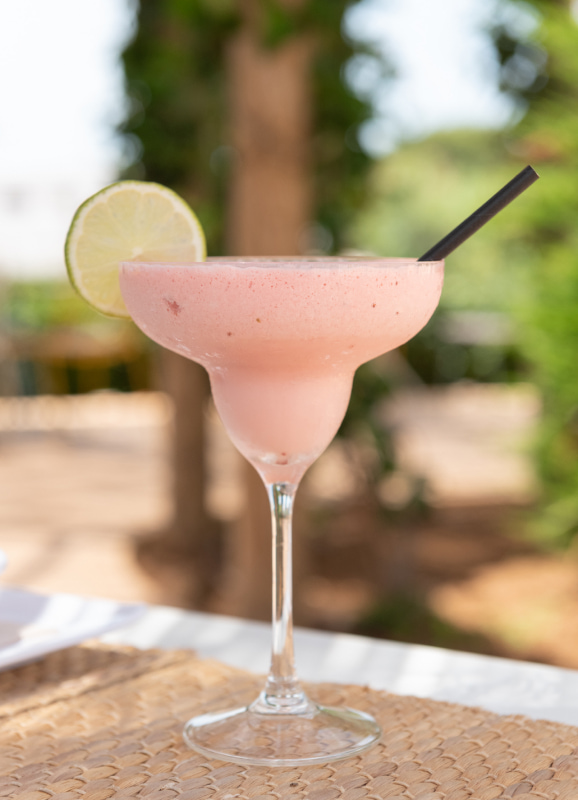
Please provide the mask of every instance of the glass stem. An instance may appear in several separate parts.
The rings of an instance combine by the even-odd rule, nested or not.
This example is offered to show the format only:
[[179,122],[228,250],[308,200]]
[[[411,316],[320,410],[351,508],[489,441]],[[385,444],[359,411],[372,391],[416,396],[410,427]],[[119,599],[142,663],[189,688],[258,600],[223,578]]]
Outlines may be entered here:
[[293,631],[292,582],[292,520],[294,500],[298,485],[287,483],[274,483],[267,486],[272,515],[273,540],[272,555],[273,579],[273,633],[271,665],[265,689],[254,706],[255,710],[267,713],[286,713],[294,714],[310,712],[314,707],[299,686],[294,663]]

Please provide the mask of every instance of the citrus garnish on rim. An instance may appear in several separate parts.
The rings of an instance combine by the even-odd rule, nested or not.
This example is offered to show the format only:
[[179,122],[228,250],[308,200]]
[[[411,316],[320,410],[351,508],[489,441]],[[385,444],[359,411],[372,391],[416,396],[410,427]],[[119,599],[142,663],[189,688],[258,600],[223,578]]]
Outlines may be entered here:
[[86,200],[78,209],[69,228],[65,246],[65,260],[70,281],[81,296],[96,309],[107,315],[129,318],[120,290],[118,275],[119,264],[123,261],[136,260],[171,262],[202,261],[206,254],[204,234],[196,216],[184,200],[171,190],[156,183],[137,181],[122,181],[108,186]]

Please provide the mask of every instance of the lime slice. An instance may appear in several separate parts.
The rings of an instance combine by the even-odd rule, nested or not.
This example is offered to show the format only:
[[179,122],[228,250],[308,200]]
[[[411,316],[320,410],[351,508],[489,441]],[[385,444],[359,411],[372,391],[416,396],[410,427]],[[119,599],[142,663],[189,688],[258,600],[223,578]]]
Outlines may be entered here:
[[119,262],[133,260],[172,262],[196,262],[204,260],[206,251],[203,231],[193,211],[175,192],[158,184],[138,181],[121,181],[105,188],[86,200],[76,212],[67,235],[65,247],[65,260],[70,281],[81,296],[91,305],[106,315],[129,318],[120,290],[118,276]]

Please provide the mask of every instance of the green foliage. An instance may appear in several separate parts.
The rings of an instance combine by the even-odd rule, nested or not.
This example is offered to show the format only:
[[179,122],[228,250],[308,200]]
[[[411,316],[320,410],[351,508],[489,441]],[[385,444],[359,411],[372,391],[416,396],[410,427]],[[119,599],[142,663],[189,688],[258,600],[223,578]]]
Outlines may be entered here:
[[567,4],[529,0],[527,4],[538,12],[541,21],[530,41],[532,46],[541,48],[548,56],[544,68],[545,84],[533,97],[527,95],[528,111],[516,131],[515,148],[529,160],[535,162],[542,177],[538,191],[533,193],[525,209],[524,221],[532,247],[528,265],[531,271],[532,289],[525,311],[520,317],[523,348],[533,367],[533,378],[542,391],[544,403],[544,422],[537,451],[539,468],[544,482],[545,509],[536,524],[536,531],[552,543],[567,544],[578,532],[578,383],[576,354],[578,350],[578,190],[578,129],[575,110],[578,102],[578,26]]
[[195,210],[206,233],[209,251],[218,251],[222,246],[226,180],[230,156],[228,151],[225,114],[226,88],[222,65],[226,43],[238,24],[237,4],[224,0],[148,0],[140,5],[137,34],[123,54],[130,110],[121,129],[133,149],[125,176],[153,180],[171,187],[187,200]]
[[[407,145],[378,164],[372,175],[372,200],[365,212],[356,218],[350,234],[356,248],[390,256],[419,256],[509,180],[525,163],[508,153],[503,134],[474,131],[456,131],[436,135],[427,140]],[[446,279],[440,305],[441,310],[501,310],[510,312],[514,304],[527,295],[529,279],[525,262],[530,245],[520,208],[527,206],[529,193],[497,216],[473,237],[447,258]]]
[[[228,178],[233,157],[227,119],[227,89],[224,65],[227,47],[240,23],[238,4],[230,0],[149,0],[141,3],[136,36],[124,51],[123,58],[130,108],[121,130],[126,139],[129,163],[124,176],[154,180],[173,188],[193,206],[207,235],[209,255],[225,251],[224,216]],[[263,15],[262,33],[264,46],[275,47],[294,35],[308,35],[316,42],[311,86],[314,114],[312,169],[315,181],[318,221],[330,232],[335,248],[344,246],[343,232],[352,209],[360,207],[364,197],[364,183],[370,161],[357,145],[356,130],[371,113],[370,103],[355,96],[342,81],[344,66],[355,52],[355,45],[341,37],[341,21],[350,0],[309,0],[296,9],[289,9],[277,0],[261,0]]]
[[282,44],[286,39],[299,33],[302,27],[301,19],[301,9],[292,9],[281,4],[273,0],[261,0],[263,15],[262,35],[265,46],[274,48]]
[[[528,196],[523,196],[447,258],[445,284],[439,308],[428,326],[402,349],[415,371],[428,383],[446,383],[462,379],[485,381],[514,380],[524,373],[526,366],[520,350],[517,320],[525,307],[533,288],[528,261],[534,258],[531,241],[526,231],[525,216],[530,206]],[[377,164],[372,174],[370,201],[366,210],[355,218],[350,230],[351,238],[357,248],[382,255],[419,256],[509,180],[524,164],[510,153],[504,134],[465,130],[439,134],[423,141],[407,145]]]
[[[359,127],[372,115],[370,100],[358,97],[344,82],[345,68],[352,56],[369,52],[366,46],[345,39],[341,34],[341,21],[348,7],[354,4],[342,0],[332,0],[331,4],[323,0],[314,0],[307,5],[310,21],[318,42],[313,73],[313,103],[314,111],[313,158],[318,220],[330,232],[333,242],[333,252],[350,245],[348,230],[351,216],[365,206],[367,195],[367,180],[372,161],[360,147],[357,138]],[[391,73],[391,68],[380,55],[372,54],[379,60],[384,77]]]
[[[502,67],[502,88],[516,99],[523,114],[517,126],[501,133],[467,131],[447,133],[404,147],[375,168],[370,211],[357,218],[350,232],[357,248],[384,254],[417,256],[473,210],[526,163],[533,163],[542,179],[447,259],[445,286],[440,308],[429,326],[404,349],[410,361],[425,380],[486,379],[472,363],[481,356],[487,371],[495,357],[498,369],[489,368],[489,379],[510,379],[518,373],[530,378],[541,390],[544,405],[543,422],[535,449],[536,462],[543,484],[543,504],[532,528],[543,543],[568,545],[578,533],[578,379],[577,375],[578,329],[578,129],[575,118],[578,101],[578,26],[567,3],[528,0],[513,5],[536,23],[522,32],[507,21],[512,2],[504,0],[492,32]],[[501,348],[473,348],[447,337],[448,327],[459,311],[477,314],[491,312],[507,316],[512,326],[512,342]]]
[[2,321],[10,330],[49,331],[54,328],[73,327],[100,324],[104,326],[115,325],[115,321],[103,317],[86,304],[73,289],[69,282],[45,280],[39,281],[12,282],[3,287],[2,298]]

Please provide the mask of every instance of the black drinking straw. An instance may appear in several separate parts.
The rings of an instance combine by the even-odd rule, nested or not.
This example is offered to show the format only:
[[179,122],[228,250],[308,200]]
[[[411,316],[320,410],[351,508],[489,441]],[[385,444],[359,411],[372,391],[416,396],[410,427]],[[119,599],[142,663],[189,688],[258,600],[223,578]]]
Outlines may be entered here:
[[539,176],[531,166],[527,166],[485,203],[417,260],[420,261],[431,261],[443,259],[477,231],[493,217],[539,178]]

